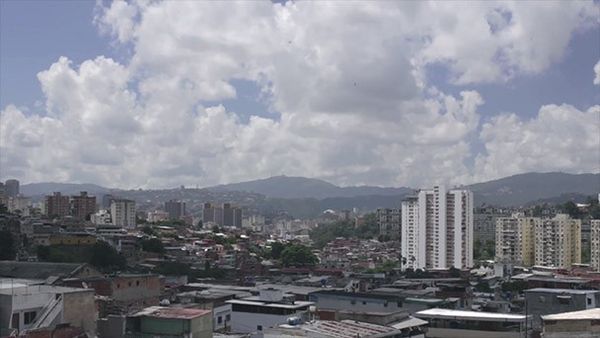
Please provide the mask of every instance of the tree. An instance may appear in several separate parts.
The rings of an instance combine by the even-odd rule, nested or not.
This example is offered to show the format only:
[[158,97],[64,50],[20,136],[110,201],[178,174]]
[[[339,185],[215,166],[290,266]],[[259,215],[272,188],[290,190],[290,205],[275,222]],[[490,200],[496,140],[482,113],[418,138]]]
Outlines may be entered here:
[[579,209],[576,204],[572,201],[568,201],[562,206],[562,210],[568,214],[572,218],[579,218],[581,217],[581,213]]
[[111,245],[103,241],[99,241],[91,247],[90,252],[89,263],[94,266],[102,270],[107,271],[123,269],[126,265],[126,261],[124,257],[117,252]]
[[15,260],[17,251],[16,248],[16,244],[13,236],[11,232],[7,231],[0,231],[0,260]]
[[145,226],[140,230],[145,234],[151,236],[156,236],[157,234],[154,228],[150,226]]
[[146,239],[141,241],[142,250],[148,252],[152,252],[162,254],[166,251],[165,250],[161,240],[157,238],[152,238],[150,239]]
[[276,259],[280,259],[282,253],[285,248],[285,246],[283,243],[279,242],[276,242],[271,245],[271,258]]
[[197,228],[202,229],[203,227],[203,221],[201,220],[199,220],[197,224]]
[[318,259],[317,258],[308,247],[300,244],[290,244],[282,251],[281,256],[282,262],[284,266],[313,266],[317,263]]

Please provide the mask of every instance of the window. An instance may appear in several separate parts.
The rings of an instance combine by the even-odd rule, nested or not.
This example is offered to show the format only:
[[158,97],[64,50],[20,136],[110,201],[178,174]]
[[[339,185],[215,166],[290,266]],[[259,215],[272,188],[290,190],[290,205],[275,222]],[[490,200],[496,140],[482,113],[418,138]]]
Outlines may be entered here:
[[262,331],[262,325],[257,325],[257,329],[258,331]]
[[587,305],[592,305],[592,299],[591,298],[587,298]]
[[222,316],[218,316],[217,321],[218,324],[221,324],[222,322]]
[[30,324],[34,321],[36,316],[36,312],[35,311],[31,311],[29,312],[25,312],[24,315],[24,324],[26,325]]
[[366,301],[362,301],[362,304],[365,305],[368,303]]
[[139,286],[140,284],[140,282],[138,281],[136,281],[136,286]]
[[129,282],[128,285],[130,288],[132,286],[132,282]]
[[118,282],[117,284],[117,288],[120,288],[120,284]]

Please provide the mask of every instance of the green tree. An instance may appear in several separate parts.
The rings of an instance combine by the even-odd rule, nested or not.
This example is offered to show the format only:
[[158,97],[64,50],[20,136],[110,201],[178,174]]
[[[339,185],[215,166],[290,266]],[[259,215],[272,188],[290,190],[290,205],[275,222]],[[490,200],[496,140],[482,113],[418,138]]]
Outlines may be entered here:
[[562,206],[562,210],[566,213],[569,214],[570,217],[575,218],[581,218],[581,213],[579,209],[576,204],[572,201],[568,201]]
[[109,244],[107,242],[99,241],[91,247],[90,252],[89,263],[94,266],[104,271],[110,271],[123,269],[126,265],[126,259],[121,255]]
[[313,266],[317,263],[318,259],[312,252],[309,247],[299,244],[290,244],[282,251],[281,256],[282,262],[284,266]]
[[271,245],[271,258],[276,259],[280,259],[282,253],[285,248],[285,246],[283,243],[279,242],[276,242]]
[[165,251],[163,244],[161,240],[157,238],[150,238],[152,239],[148,239],[142,240],[141,245],[143,251],[156,253],[163,254]]
[[15,260],[17,251],[16,248],[16,244],[13,236],[11,232],[7,231],[0,231],[0,260]]
[[141,231],[145,234],[151,236],[157,236],[157,233],[155,229],[151,226],[147,226],[149,225],[142,227]]

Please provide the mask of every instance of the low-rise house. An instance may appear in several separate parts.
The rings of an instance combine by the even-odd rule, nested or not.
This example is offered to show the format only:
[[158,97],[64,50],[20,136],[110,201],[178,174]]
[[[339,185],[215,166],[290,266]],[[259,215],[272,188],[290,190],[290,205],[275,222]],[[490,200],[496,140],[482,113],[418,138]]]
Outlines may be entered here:
[[273,327],[287,323],[292,319],[299,322],[305,321],[309,319],[309,307],[315,303],[303,301],[295,301],[292,295],[288,294],[284,294],[281,290],[268,289],[266,290],[260,290],[258,296],[249,297],[241,299],[233,299],[225,302],[232,305],[231,328],[232,332],[242,332],[242,333],[262,331],[267,328]]
[[124,338],[168,337],[171,338],[212,338],[213,334],[211,310],[153,306],[144,309],[132,315],[127,317]]
[[600,306],[600,290],[582,290],[560,289],[537,288],[533,289],[525,290],[525,312],[529,315],[533,315],[533,327],[536,331],[541,329],[541,315],[545,315],[589,309]]
[[435,308],[421,311],[416,313],[415,317],[429,321],[429,326],[425,336],[435,338],[469,338],[473,337],[500,338],[523,338],[528,330],[525,315],[494,313],[470,311],[465,311]]
[[95,290],[97,295],[102,296],[100,307],[100,316],[104,317],[109,314],[125,314],[145,307],[159,304],[161,294],[163,289],[163,285],[158,275],[146,274],[121,274],[114,276],[66,279],[63,283],[68,286],[85,287],[90,288]]
[[545,338],[570,338],[574,337],[581,338],[589,338],[600,337],[600,308],[594,308],[585,310],[548,315],[542,316],[542,327],[543,325],[542,336]]
[[89,334],[93,336],[96,330],[97,313],[94,298],[94,290],[45,285],[16,285],[0,288],[0,331],[3,335],[15,332],[23,333],[32,330],[55,327],[60,324],[69,324],[81,328]]
[[279,327],[265,330],[263,338],[299,337],[330,338],[354,338],[358,337],[387,338],[401,337],[412,338],[421,338],[425,337],[423,331],[419,328],[424,322],[416,322],[410,326],[400,329],[392,327],[350,320],[334,321],[318,320],[313,322],[296,325],[295,323],[280,325]]

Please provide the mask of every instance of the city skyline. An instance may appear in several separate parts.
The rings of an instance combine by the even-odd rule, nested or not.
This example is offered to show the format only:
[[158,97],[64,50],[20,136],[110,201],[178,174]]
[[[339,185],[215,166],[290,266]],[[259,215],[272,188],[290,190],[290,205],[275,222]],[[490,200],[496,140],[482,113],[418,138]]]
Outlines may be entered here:
[[[2,2],[2,61],[0,161],[2,179],[14,177],[24,181],[72,181],[133,188],[210,185],[281,175],[318,177],[340,185],[422,186],[426,181],[451,186],[532,171],[597,172],[600,126],[598,44],[597,2],[551,2],[540,4],[501,2],[444,5],[440,2],[412,3],[364,3],[347,6],[328,4],[251,2],[235,5],[231,3],[174,2],[92,4],[80,3]],[[46,6],[49,14],[59,11],[75,20],[57,26],[54,16],[44,16]]]

